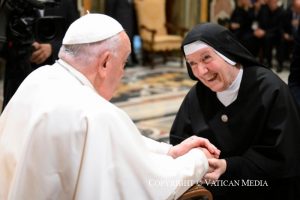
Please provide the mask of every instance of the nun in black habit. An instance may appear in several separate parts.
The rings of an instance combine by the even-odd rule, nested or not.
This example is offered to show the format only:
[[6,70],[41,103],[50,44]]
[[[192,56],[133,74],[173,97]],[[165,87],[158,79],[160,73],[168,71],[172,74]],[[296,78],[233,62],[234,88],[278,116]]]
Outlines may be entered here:
[[227,29],[219,25],[211,23],[196,25],[187,35],[182,44],[182,50],[187,62],[187,67],[190,78],[197,81],[185,97],[172,126],[170,134],[170,142],[174,145],[193,135],[207,138],[221,150],[220,159],[210,159],[209,161],[212,172],[207,174],[206,186],[213,194],[215,200],[239,199],[290,200],[300,199],[300,114],[300,110],[287,85],[274,73],[257,62],[248,50],[241,45]]

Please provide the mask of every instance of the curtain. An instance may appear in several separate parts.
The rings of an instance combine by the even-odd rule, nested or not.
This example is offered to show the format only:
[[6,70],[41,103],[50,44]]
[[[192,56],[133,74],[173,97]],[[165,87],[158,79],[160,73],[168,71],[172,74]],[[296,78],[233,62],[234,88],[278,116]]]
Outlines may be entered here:
[[167,0],[167,17],[168,21],[176,25],[190,29],[195,25],[201,22],[207,21],[208,11],[208,0]]

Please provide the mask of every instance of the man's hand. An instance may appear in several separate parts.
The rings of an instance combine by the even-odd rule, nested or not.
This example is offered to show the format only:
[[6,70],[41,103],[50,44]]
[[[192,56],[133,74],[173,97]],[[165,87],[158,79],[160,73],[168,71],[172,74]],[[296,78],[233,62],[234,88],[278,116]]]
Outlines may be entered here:
[[203,153],[207,154],[210,153],[212,157],[217,158],[218,158],[220,154],[220,150],[218,149],[212,144],[207,139],[195,136],[191,136],[179,144],[170,148],[168,155],[173,156],[171,157],[176,158],[185,154],[193,148],[198,148],[200,147],[206,150],[208,150]]
[[238,23],[233,22],[230,24],[230,28],[234,30],[239,29],[240,28],[240,24]]
[[47,58],[49,58],[52,53],[52,48],[50,44],[43,44],[36,42],[35,41],[32,45],[34,48],[35,49],[33,53],[32,52],[31,61],[32,63],[39,64],[43,63]]
[[221,159],[211,158],[212,159],[208,159],[209,167],[209,169],[207,173],[203,178],[203,179],[210,180],[218,180],[221,175],[226,171],[227,165],[226,161],[225,159]]
[[266,32],[262,29],[259,28],[254,31],[254,35],[258,38],[261,38],[265,36]]

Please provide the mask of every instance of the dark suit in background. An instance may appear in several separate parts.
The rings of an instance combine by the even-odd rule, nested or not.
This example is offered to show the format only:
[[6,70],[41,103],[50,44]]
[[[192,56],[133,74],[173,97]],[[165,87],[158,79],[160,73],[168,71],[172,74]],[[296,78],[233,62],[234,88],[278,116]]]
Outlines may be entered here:
[[6,106],[10,99],[12,97],[19,86],[29,73],[40,66],[54,63],[58,56],[58,52],[62,42],[63,37],[67,27],[75,20],[79,17],[79,13],[76,4],[74,0],[62,0],[58,7],[48,8],[44,9],[44,16],[59,16],[64,18],[60,24],[62,29],[61,32],[62,34],[49,42],[51,44],[52,52],[50,56],[42,63],[38,64],[31,63],[30,60],[32,54],[34,50],[29,48],[23,49],[15,43],[14,39],[9,37],[9,30],[8,33],[8,44],[6,48],[6,55],[3,56],[6,62],[4,82],[4,97],[2,110]]
[[295,38],[294,48],[293,52],[291,65],[290,68],[290,74],[288,80],[288,84],[291,91],[295,97],[299,105],[300,105],[300,24],[299,26],[296,37]]
[[136,14],[135,12],[133,0],[106,0],[105,3],[105,14],[109,15],[115,19],[122,25],[129,37],[131,42],[132,51],[130,57],[129,64],[133,64],[137,63],[137,59],[134,51],[133,40],[135,34],[136,36],[137,32],[137,27]]
[[[263,57],[266,59],[268,67],[272,68],[272,50],[274,47],[277,49],[277,53],[280,40],[280,36],[282,24],[283,8],[278,6],[275,10],[273,10],[267,5],[263,5],[260,10],[257,17],[258,24],[259,28],[265,31],[265,35],[261,38],[259,40],[260,47],[262,48],[263,52]],[[278,61],[278,54],[276,56]]]
[[[76,1],[72,0],[62,0],[60,5],[59,7],[49,8],[45,10],[45,16],[62,16],[64,19],[63,33],[64,33],[65,33],[70,24],[78,18],[80,17],[79,12],[77,8],[77,4]],[[52,58],[50,61],[50,65],[51,64],[58,58],[58,53],[62,43],[62,39],[64,35],[64,34],[61,34],[63,35],[59,38],[55,40],[50,42],[52,46],[53,49]]]

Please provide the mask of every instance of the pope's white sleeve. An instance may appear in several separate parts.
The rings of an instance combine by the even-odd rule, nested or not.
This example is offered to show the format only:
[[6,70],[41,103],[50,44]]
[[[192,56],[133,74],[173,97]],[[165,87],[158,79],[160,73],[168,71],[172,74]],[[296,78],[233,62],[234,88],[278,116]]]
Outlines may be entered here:
[[148,138],[144,136],[142,136],[146,146],[148,149],[150,151],[154,153],[165,154],[167,154],[172,146],[172,145],[162,142],[158,142],[152,139]]
[[192,149],[186,154],[175,159],[174,160],[175,165],[177,165],[178,169],[181,169],[177,180],[180,180],[179,184],[176,185],[173,195],[176,199],[178,198],[187,190],[194,184],[199,182],[207,171],[208,169],[208,162],[206,157],[204,153],[199,149]]
[[207,171],[208,167],[208,162],[203,152],[198,149],[193,149],[184,155],[175,159],[167,155],[170,145],[157,142],[141,136],[137,128],[127,115],[122,112],[115,113],[110,111],[89,121],[88,133],[85,142],[86,143],[82,160],[81,169],[79,174],[75,199],[141,199],[145,200],[160,199],[175,199],[182,195],[187,189],[200,180]]
[[149,177],[144,177],[148,179],[148,190],[152,191],[153,194],[155,194],[155,198],[160,199],[176,199],[180,197],[183,193],[196,183],[200,181],[208,169],[208,163],[207,159],[205,155],[201,150],[197,149],[192,149],[186,154],[175,159],[162,155],[149,155],[148,159],[151,159],[151,166],[147,169],[155,173]]

